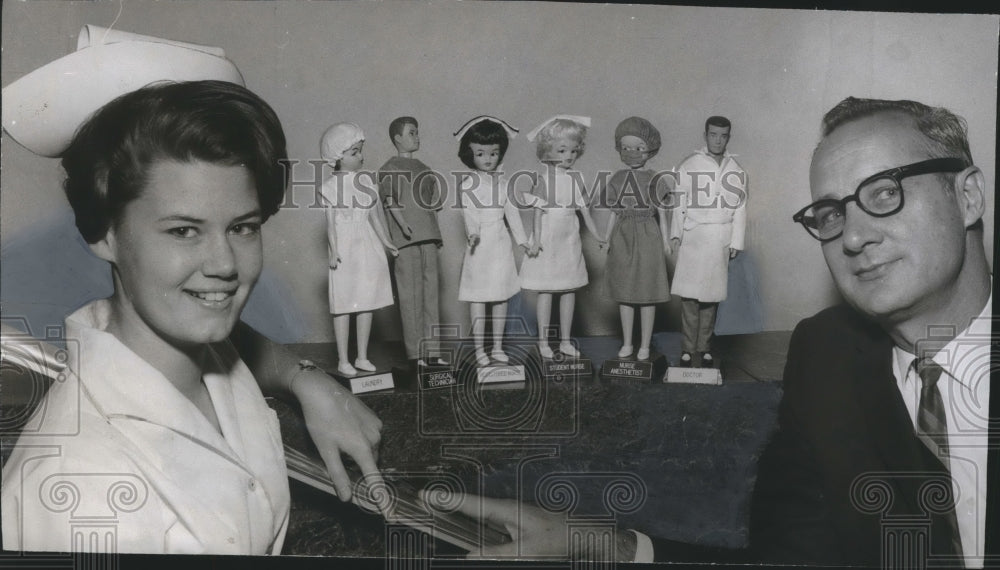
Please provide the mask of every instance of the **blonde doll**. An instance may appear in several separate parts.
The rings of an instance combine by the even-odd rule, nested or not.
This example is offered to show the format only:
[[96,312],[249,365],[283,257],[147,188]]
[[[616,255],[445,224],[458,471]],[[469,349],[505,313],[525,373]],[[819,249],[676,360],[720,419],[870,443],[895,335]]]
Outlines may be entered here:
[[[520,287],[510,236],[504,223],[505,219],[518,246],[529,249],[519,212],[507,195],[507,182],[497,171],[509,146],[509,141],[518,131],[502,120],[488,116],[481,116],[467,122],[455,135],[460,141],[458,156],[467,167],[474,169],[463,181],[459,190],[468,239],[462,269],[459,290],[459,300],[469,302],[477,365],[488,365],[491,359],[503,363],[509,362],[509,357],[503,352],[502,344],[508,300],[519,291]],[[487,355],[485,347],[486,304],[492,304],[493,334],[493,350]]]
[[[326,210],[329,257],[329,299],[331,312],[334,316],[334,327],[339,362],[337,371],[346,376],[355,376],[358,370],[373,372],[377,369],[368,358],[367,352],[372,320],[372,310],[393,304],[386,249],[394,256],[399,252],[391,243],[375,207],[378,198],[373,175],[360,171],[364,161],[363,155],[364,133],[356,124],[340,123],[329,128],[321,139],[321,156],[336,172],[322,185],[321,196]],[[356,314],[357,344],[357,358],[352,366],[348,357],[348,340],[351,314]]]
[[537,256],[526,258],[522,264],[521,283],[523,289],[538,291],[537,312],[540,355],[545,358],[552,358],[554,354],[547,341],[547,332],[550,324],[553,296],[560,295],[559,309],[561,342],[558,350],[570,358],[580,355],[569,340],[575,303],[575,291],[589,282],[583,255],[578,213],[582,216],[588,230],[599,242],[602,248],[606,243],[598,235],[582,191],[583,178],[571,168],[584,151],[586,131],[590,123],[590,118],[559,115],[548,120],[528,135],[529,140],[537,140],[536,156],[547,166],[545,175],[539,177],[536,193],[539,199],[535,202],[533,242],[538,249]]

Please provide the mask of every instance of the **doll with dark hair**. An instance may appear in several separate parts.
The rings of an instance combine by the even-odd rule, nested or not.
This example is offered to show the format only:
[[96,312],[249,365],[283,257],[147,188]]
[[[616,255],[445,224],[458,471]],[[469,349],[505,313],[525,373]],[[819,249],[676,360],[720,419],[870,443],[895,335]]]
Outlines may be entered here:
[[[509,357],[501,350],[508,300],[521,289],[507,225],[516,243],[527,251],[530,247],[518,210],[509,198],[507,182],[498,171],[512,137],[516,135],[517,130],[496,117],[482,116],[468,121],[455,135],[460,140],[458,156],[466,166],[474,170],[463,179],[459,190],[468,240],[462,268],[459,290],[459,301],[469,302],[477,364],[488,365],[491,359],[501,363],[509,362]],[[493,347],[488,356],[485,349],[486,307],[492,305],[493,329]]]

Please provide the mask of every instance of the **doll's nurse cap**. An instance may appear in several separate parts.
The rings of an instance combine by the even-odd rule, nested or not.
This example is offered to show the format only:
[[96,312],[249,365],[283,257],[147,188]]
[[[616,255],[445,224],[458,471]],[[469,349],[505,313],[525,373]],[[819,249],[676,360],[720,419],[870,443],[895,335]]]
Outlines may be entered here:
[[500,125],[507,133],[509,139],[514,139],[519,132],[519,130],[501,119],[492,116],[482,115],[468,121],[452,135],[460,141],[467,131],[476,125],[485,122],[492,122]]
[[591,121],[590,117],[571,115],[561,115],[552,116],[527,134],[527,139],[530,141],[534,141],[538,134],[546,127],[553,122],[560,119],[572,121],[589,128],[591,125]]
[[650,158],[657,153],[661,145],[661,136],[659,131],[648,120],[636,116],[632,116],[622,121],[617,127],[614,134],[615,144],[616,149],[620,149],[620,141],[623,136],[634,136],[640,139],[646,143],[648,149],[648,153]]
[[331,161],[341,160],[344,152],[359,141],[365,141],[365,136],[363,131],[358,125],[351,123],[338,123],[327,129],[322,136],[320,146],[321,156],[324,160]]
[[223,80],[245,86],[243,76],[221,48],[186,43],[87,25],[81,29],[76,51],[33,71],[4,88],[2,92],[2,127],[17,141],[32,152],[44,156],[58,156],[67,148],[77,130],[95,111],[119,96],[157,81]]

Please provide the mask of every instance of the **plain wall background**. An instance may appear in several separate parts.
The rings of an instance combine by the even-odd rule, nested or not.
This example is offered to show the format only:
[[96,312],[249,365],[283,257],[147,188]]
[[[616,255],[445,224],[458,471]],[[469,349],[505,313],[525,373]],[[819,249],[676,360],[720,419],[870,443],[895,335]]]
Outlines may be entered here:
[[[577,164],[589,181],[598,171],[622,168],[611,139],[617,122],[631,114],[649,118],[664,135],[660,153],[648,166],[667,170],[702,143],[703,120],[710,114],[726,114],[734,123],[730,148],[751,176],[747,249],[757,266],[767,330],[791,330],[796,322],[837,300],[817,243],[789,218],[809,201],[808,166],[822,114],[845,96],[914,99],[953,110],[967,119],[973,155],[991,189],[985,221],[988,254],[992,259],[995,158],[998,16],[865,13],[653,6],[614,6],[533,3],[151,2],[4,2],[2,85],[74,50],[81,25],[92,24],[224,48],[252,88],[276,108],[288,135],[290,156],[302,160],[318,158],[318,138],[332,122],[355,121],[367,131],[366,168],[378,168],[394,151],[385,131],[391,118],[410,114],[420,119],[422,147],[417,156],[436,170],[462,169],[451,133],[474,115],[494,113],[527,132],[556,112],[592,116],[586,151]],[[321,210],[310,209],[311,191],[300,187],[293,196],[298,208],[282,211],[264,226],[266,292],[253,301],[276,304],[287,313],[282,340],[327,341],[333,338],[326,296],[325,220]],[[45,233],[72,227],[57,160],[34,156],[4,134],[0,176],[0,236],[3,240],[4,272],[25,272],[42,281],[59,272],[43,263],[10,265],[12,247]],[[587,235],[583,240],[592,284],[577,296],[576,334],[619,334],[617,307],[599,293],[605,259]],[[467,322],[467,307],[456,299],[465,236],[459,211],[444,211],[440,217],[445,244],[442,250],[442,322]],[[505,169],[537,168],[533,145],[522,136],[512,142]],[[398,339],[397,318],[392,309],[378,314],[375,335]],[[677,330],[674,307],[662,308],[657,330]],[[2,292],[6,317],[11,306],[10,288]],[[309,169],[297,169],[296,177],[309,176]]]

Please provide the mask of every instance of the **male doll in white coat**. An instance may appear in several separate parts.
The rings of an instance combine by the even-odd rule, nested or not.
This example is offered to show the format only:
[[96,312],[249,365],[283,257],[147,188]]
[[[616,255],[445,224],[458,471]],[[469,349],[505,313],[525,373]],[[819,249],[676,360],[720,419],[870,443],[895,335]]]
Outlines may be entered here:
[[728,262],[744,249],[748,178],[744,170],[727,150],[732,124],[726,117],[713,116],[706,119],[704,136],[706,145],[683,160],[677,169],[676,201],[672,212],[670,234],[678,256],[670,294],[681,297],[681,312],[683,337],[680,364],[685,367],[698,366],[710,367],[715,364],[710,343],[715,324],[718,305],[727,296]]

